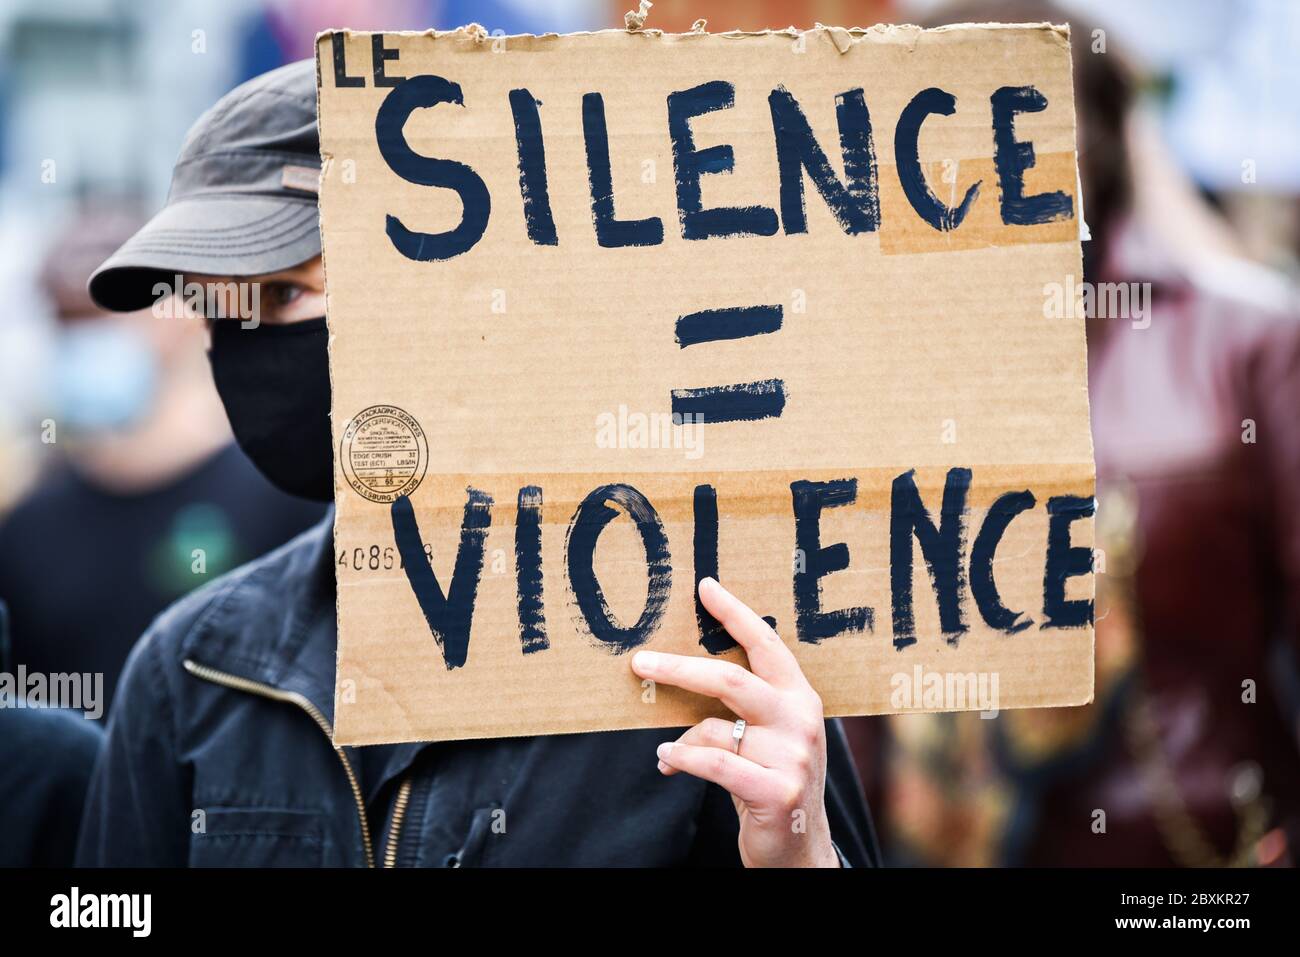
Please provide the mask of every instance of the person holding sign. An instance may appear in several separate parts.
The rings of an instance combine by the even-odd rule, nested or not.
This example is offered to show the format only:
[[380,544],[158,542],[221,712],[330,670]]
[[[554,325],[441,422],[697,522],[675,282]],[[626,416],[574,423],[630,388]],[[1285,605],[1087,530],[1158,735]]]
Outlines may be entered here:
[[[641,651],[630,665],[640,677],[719,699],[739,720],[708,719],[685,731],[649,730],[357,747],[335,746],[332,725],[336,640],[333,515],[273,554],[221,578],[166,611],[138,643],[126,668],[90,792],[78,855],[83,865],[279,865],[366,866],[559,865],[868,866],[878,862],[870,820],[838,722],[823,720],[821,704],[792,653],[760,617],[710,578],[700,582],[700,600],[747,653],[750,667],[713,659]],[[213,374],[239,443],[269,479],[299,496],[329,500],[334,490],[324,284],[315,192],[319,166],[314,63],[301,61],[254,79],[228,94],[193,127],[176,162],[168,205],[93,275],[89,291],[108,310],[139,309],[179,283],[197,288],[211,326]],[[242,314],[235,300],[258,303],[254,315]]]

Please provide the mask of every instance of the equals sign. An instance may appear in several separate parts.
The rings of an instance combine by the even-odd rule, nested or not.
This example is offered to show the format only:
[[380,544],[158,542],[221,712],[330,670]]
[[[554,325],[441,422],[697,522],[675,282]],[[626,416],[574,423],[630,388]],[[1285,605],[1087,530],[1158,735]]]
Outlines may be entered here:
[[[671,401],[673,415],[701,417],[695,421],[710,422],[749,421],[781,416],[786,400],[785,385],[782,379],[769,379],[737,384],[672,390]],[[776,332],[781,328],[783,315],[780,304],[706,310],[680,316],[676,323],[676,341],[683,348],[701,343],[738,339]]]

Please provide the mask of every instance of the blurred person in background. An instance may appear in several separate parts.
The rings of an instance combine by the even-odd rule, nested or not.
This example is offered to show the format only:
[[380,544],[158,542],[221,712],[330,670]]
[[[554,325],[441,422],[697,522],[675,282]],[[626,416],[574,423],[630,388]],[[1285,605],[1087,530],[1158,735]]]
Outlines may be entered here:
[[1134,80],[1112,43],[1097,45],[1096,24],[1046,3],[983,1],[943,5],[932,23],[1071,21],[1084,215],[1092,238],[1084,243],[1084,280],[1127,285],[1132,303],[1140,284],[1151,284],[1146,316],[1089,314],[1087,325],[1092,422],[1098,479],[1095,701],[1081,708],[1004,711],[991,721],[974,714],[901,716],[845,721],[880,825],[887,862],[960,865],[1293,865],[1300,848],[1300,371],[1300,323],[1292,290],[1264,271],[1235,261],[1232,240],[1133,120]]
[[95,704],[106,712],[128,652],[152,619],[172,601],[235,566],[267,552],[320,519],[324,506],[285,495],[260,475],[234,443],[206,364],[204,326],[199,318],[165,318],[148,309],[125,315],[109,314],[92,304],[85,285],[93,268],[140,224],[121,210],[97,210],[80,214],[52,244],[39,279],[58,326],[46,413],[35,416],[50,457],[26,495],[0,521],[0,597],[10,606],[13,662],[31,673],[102,673],[104,700]]
[[[91,774],[103,740],[102,726],[74,710],[21,704],[0,693],[0,867],[71,867],[74,861],[79,825]],[[0,674],[14,675],[15,667],[10,656],[6,605],[0,600]]]

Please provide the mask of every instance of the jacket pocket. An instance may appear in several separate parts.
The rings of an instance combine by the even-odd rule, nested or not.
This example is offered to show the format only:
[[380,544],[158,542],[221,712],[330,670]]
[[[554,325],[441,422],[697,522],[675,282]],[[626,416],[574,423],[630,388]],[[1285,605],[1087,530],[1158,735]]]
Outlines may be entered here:
[[320,812],[286,809],[221,807],[207,809],[201,832],[191,834],[189,864],[193,867],[320,867],[324,862],[326,838]]
[[454,868],[480,866],[483,862],[484,851],[494,818],[493,816],[499,808],[495,805],[479,808],[474,812],[469,831],[462,847],[456,852],[447,856],[444,862],[445,866]]

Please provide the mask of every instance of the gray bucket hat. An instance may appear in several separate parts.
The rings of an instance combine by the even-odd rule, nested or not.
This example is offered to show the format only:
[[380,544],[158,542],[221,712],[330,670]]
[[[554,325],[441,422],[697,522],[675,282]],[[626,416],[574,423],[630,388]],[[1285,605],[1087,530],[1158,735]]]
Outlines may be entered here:
[[112,311],[131,311],[148,307],[156,300],[155,284],[173,285],[176,273],[230,276],[249,276],[289,269],[320,254],[317,196],[320,165],[314,60],[304,60],[273,70],[235,88],[209,110],[190,128],[176,161],[166,206],[91,274],[87,289],[99,306]]

